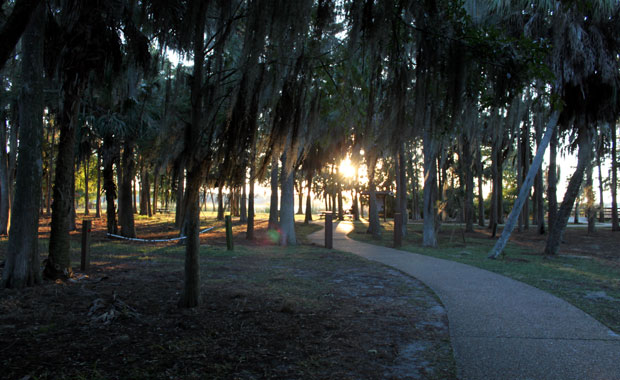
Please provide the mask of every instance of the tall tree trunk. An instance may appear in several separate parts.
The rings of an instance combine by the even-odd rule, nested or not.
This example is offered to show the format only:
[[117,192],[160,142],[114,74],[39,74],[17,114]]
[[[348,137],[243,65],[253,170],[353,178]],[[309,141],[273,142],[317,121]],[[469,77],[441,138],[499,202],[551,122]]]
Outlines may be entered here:
[[[152,213],[154,216],[157,212],[158,208],[158,198],[159,188],[158,173],[158,169],[156,168],[153,173],[153,186],[152,207]],[[205,198],[205,203],[206,201],[206,196]]]
[[[523,174],[524,178],[529,171],[530,163],[530,148],[529,127],[528,123],[524,122],[523,124],[522,131],[523,138],[522,142],[523,146],[522,150],[523,158]],[[522,214],[523,214],[524,229],[527,230],[529,229],[529,217],[530,213],[529,210],[529,206],[530,190],[528,190],[528,199],[524,202]]]
[[17,165],[15,203],[12,212],[8,249],[0,287],[14,288],[18,289],[41,282],[38,245],[39,208],[42,183],[42,156],[41,151],[43,135],[43,98],[42,94],[43,68],[43,48],[45,9],[44,5],[38,5],[22,39],[22,75],[23,85],[20,95],[19,120],[22,132],[20,138],[19,153]]
[[67,78],[62,85],[64,94],[63,105],[59,120],[60,131],[53,192],[53,196],[51,228],[49,244],[49,253],[43,276],[49,279],[66,278],[72,275],[69,232],[72,220],[71,216],[74,199],[73,187],[74,183],[74,168],[75,130],[83,85],[75,78]]
[[89,173],[90,161],[90,157],[88,157],[84,162],[84,179],[85,187],[84,191],[85,199],[85,209],[84,214],[89,216]]
[[2,123],[0,126],[0,142],[1,146],[0,157],[0,235],[8,235],[8,228],[10,205],[10,198],[8,164],[7,142],[6,139],[7,135],[6,115],[5,111],[2,111]]
[[379,218],[377,201],[376,197],[375,178],[375,174],[377,157],[374,153],[368,157],[368,174],[369,182],[368,186],[369,196],[369,227],[367,233],[372,234],[376,238],[380,238],[381,234],[380,223]]
[[255,162],[255,147],[253,147],[252,157],[251,157],[249,185],[248,210],[248,217],[246,233],[246,240],[254,240],[254,231],[255,209],[254,203],[255,195],[255,179],[256,175]]
[[399,144],[398,162],[399,160],[399,172],[397,175],[399,179],[400,189],[397,191],[400,198],[400,212],[402,220],[401,221],[401,236],[406,236],[407,234],[408,211],[407,204],[407,190],[406,171],[405,148],[404,143]]
[[612,173],[611,188],[612,208],[611,213],[612,231],[620,231],[620,225],[618,216],[617,201],[617,168],[616,143],[617,135],[616,137],[617,125],[612,124],[611,133],[611,138],[612,142],[611,147],[611,169]]
[[290,151],[287,153],[283,154],[282,159],[281,184],[280,217],[280,245],[297,245],[294,218],[295,217],[294,202],[294,184],[295,172],[292,163],[288,162],[294,160]]
[[492,190],[491,197],[490,211],[489,222],[489,228],[494,230],[499,222],[498,217],[499,212],[498,207],[499,202],[498,199],[499,185],[498,176],[499,178],[498,159],[497,148],[494,148],[491,153],[492,157],[491,166]]
[[481,152],[479,149],[476,156],[477,163],[478,179],[478,224],[481,228],[485,226],[485,212],[484,208],[483,185],[483,165],[481,156]]
[[[579,142],[578,163],[575,171],[568,184],[564,198],[557,214],[556,219],[549,233],[544,252],[545,255],[556,255],[559,249],[568,220],[574,203],[579,193],[585,170],[591,160],[592,144],[592,136],[590,131],[586,130],[582,130],[579,136]],[[590,127],[586,126],[584,129]]]
[[217,220],[221,221],[224,220],[224,210],[223,189],[223,183],[220,179],[220,181],[218,185],[218,205],[217,216]]
[[248,216],[247,211],[247,203],[246,182],[246,178],[245,171],[244,171],[242,187],[240,203],[240,222],[243,223],[247,223]]
[[307,224],[311,221],[312,221],[312,200],[311,196],[312,186],[312,180],[313,176],[311,170],[308,170],[306,178],[307,184],[307,190],[306,203],[305,216],[304,223]]
[[303,201],[303,185],[302,180],[299,180],[299,181],[295,183],[298,199],[298,209],[296,214],[299,215],[304,215],[302,207]]
[[200,205],[199,200],[200,188],[206,175],[206,170],[201,166],[187,169],[187,187],[185,191],[182,206],[184,210],[182,214],[184,215],[182,229],[186,237],[185,244],[184,288],[179,303],[179,307],[189,308],[198,306],[201,302],[200,285],[200,268],[199,261],[200,239],[199,233],[200,229]]
[[148,200],[150,196],[150,189],[149,176],[147,168],[142,164],[140,170],[140,194],[139,211],[140,215],[149,215],[148,204]]
[[[185,165],[181,164],[178,169],[177,173],[176,184],[176,198],[175,221],[175,226],[180,229],[183,227],[184,217],[184,211],[183,204],[184,194],[185,172]],[[223,221],[223,215],[222,218]]]
[[51,215],[52,191],[52,176],[54,165],[55,130],[53,122],[50,126],[51,142],[48,155],[49,155],[48,163],[47,182],[47,186],[46,193],[47,191],[46,204],[46,213],[48,216]]
[[599,189],[599,221],[600,223],[604,223],[605,219],[604,206],[604,198],[603,196],[604,188],[602,176],[602,172],[600,154],[598,150],[597,153],[597,161]]
[[529,191],[533,183],[535,177],[542,163],[545,151],[554,133],[559,116],[559,111],[555,111],[552,115],[546,129],[545,134],[540,144],[537,148],[536,155],[529,170],[521,188],[519,194],[502,232],[502,234],[496,243],[488,258],[494,258],[498,257],[505,247],[514,228],[524,203],[528,200]]
[[268,229],[278,229],[278,220],[279,222],[278,213],[278,159],[274,156],[272,159],[270,181],[271,187],[270,206],[268,226]]
[[474,193],[473,158],[471,143],[469,136],[463,135],[462,154],[462,166],[464,173],[465,190],[464,193],[464,212],[465,232],[473,232],[474,230],[473,226],[474,222],[474,202],[473,204]]
[[592,159],[586,169],[586,182],[585,186],[584,191],[586,198],[586,212],[588,224],[587,232],[590,234],[595,232],[596,214],[595,199],[593,185],[593,164]]
[[97,186],[96,197],[97,195],[96,202],[96,213],[95,217],[100,219],[101,215],[101,154],[99,149],[98,148],[97,155]]
[[436,166],[438,145],[436,139],[437,137],[432,134],[428,125],[424,132],[423,141],[424,167],[423,210],[423,241],[422,245],[428,247],[437,247],[437,242],[435,224],[437,218],[435,204],[435,194],[437,186],[437,180],[436,176],[437,170]]
[[119,211],[119,222],[121,229],[120,234],[125,237],[135,238],[136,236],[134,220],[134,211],[132,205],[132,180],[134,176],[135,168],[133,153],[134,146],[132,141],[125,141],[121,157],[122,175],[120,186],[120,202],[123,206]]
[[[539,234],[545,234],[545,224],[544,215],[545,217],[544,207],[543,190],[544,192],[543,183],[543,175],[542,164],[536,175],[534,184],[535,192],[536,217],[537,223],[537,230]],[[542,138],[543,130],[543,125],[542,114],[536,116],[535,128],[536,128],[535,136],[537,148],[540,147]]]
[[338,166],[336,166],[336,172],[337,190],[337,194],[338,220],[344,220],[344,216],[343,199],[342,192],[341,177],[340,175]]
[[548,213],[548,225],[550,232],[553,228],[553,225],[557,218],[558,207],[557,204],[557,157],[558,135],[557,129],[554,129],[554,131],[550,141],[550,154],[547,179],[548,182],[547,187]]
[[[184,276],[184,287],[178,307],[189,308],[198,306],[201,300],[200,293],[200,278],[199,257],[200,239],[199,235],[200,221],[200,211],[199,196],[200,188],[207,174],[207,167],[204,163],[194,162],[190,160],[187,164],[187,189],[182,200],[182,206],[177,200],[177,208],[183,209],[179,222],[181,229],[187,237],[186,242]],[[191,124],[188,132],[185,137],[185,144],[189,152],[197,150],[196,144],[200,143],[200,135],[202,131],[203,94],[204,36],[204,31],[206,19],[206,2],[193,3],[193,13],[197,16],[193,28],[193,47],[194,57],[193,78],[191,82]],[[183,166],[179,172],[179,187],[182,187],[183,171]]]
[[114,138],[110,135],[105,135],[102,149],[103,171],[103,190],[105,191],[106,203],[107,233],[112,234],[117,234],[118,232],[116,215],[115,200],[117,196],[117,188],[114,179],[113,165],[116,160],[116,148],[114,145]]

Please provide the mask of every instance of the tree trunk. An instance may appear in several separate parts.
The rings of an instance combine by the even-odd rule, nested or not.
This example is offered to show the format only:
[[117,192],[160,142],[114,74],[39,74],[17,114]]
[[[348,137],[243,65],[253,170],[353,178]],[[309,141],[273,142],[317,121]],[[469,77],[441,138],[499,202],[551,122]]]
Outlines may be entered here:
[[377,201],[376,197],[375,178],[375,173],[377,158],[374,154],[368,157],[368,174],[369,182],[368,186],[369,198],[369,227],[366,233],[372,234],[376,238],[381,238],[381,233]]
[[544,253],[546,255],[556,255],[559,249],[572,207],[578,195],[583,178],[583,174],[591,159],[592,143],[592,137],[590,131],[584,131],[582,130],[579,137],[579,142],[578,163],[575,172],[569,182],[564,198],[556,216],[556,220],[551,228],[548,236]]
[[520,190],[519,194],[502,232],[502,234],[496,243],[488,258],[495,258],[499,256],[505,247],[514,228],[524,203],[528,200],[529,191],[533,183],[535,177],[542,163],[545,151],[551,139],[559,117],[559,111],[555,111],[551,117],[541,143],[537,149],[536,155],[529,169],[526,177]]
[[278,159],[274,156],[272,159],[272,163],[270,181],[271,187],[270,206],[268,226],[268,229],[278,229],[278,170]]
[[118,234],[116,215],[115,200],[117,196],[117,188],[114,179],[113,165],[116,160],[116,148],[114,145],[114,138],[110,135],[105,135],[102,149],[103,169],[103,188],[105,192],[106,202],[107,233],[112,234]]
[[[152,213],[154,216],[157,212],[158,208],[158,200],[159,186],[158,175],[158,171],[159,170],[155,169],[153,175],[153,186],[152,207]],[[205,203],[206,201],[206,196],[205,198]]]
[[184,288],[178,306],[185,308],[190,308],[198,306],[201,302],[200,285],[200,268],[199,261],[200,239],[199,233],[200,229],[200,205],[199,200],[200,188],[206,175],[206,170],[202,167],[191,169],[187,169],[187,185],[182,203],[184,219],[182,229],[186,237],[185,244]]
[[399,147],[398,162],[399,160],[399,169],[400,169],[398,174],[400,186],[400,190],[398,190],[398,195],[400,198],[400,212],[402,216],[401,225],[401,236],[404,237],[407,235],[407,228],[408,216],[407,199],[408,201],[407,192],[406,169],[405,150],[404,143],[401,143]]
[[423,240],[422,245],[428,247],[437,247],[437,242],[435,224],[437,218],[435,205],[437,184],[436,174],[437,170],[436,166],[437,160],[437,150],[438,150],[436,138],[431,132],[428,125],[424,132],[423,141],[424,167],[423,210]]
[[46,209],[46,213],[48,216],[51,215],[52,190],[52,176],[54,164],[55,138],[55,133],[54,124],[51,124],[50,129],[51,138],[51,142],[49,150],[48,168],[47,179],[47,186],[46,193],[47,191]]
[[10,204],[9,176],[8,169],[8,157],[6,139],[7,135],[6,115],[5,111],[2,111],[2,123],[0,126],[0,142],[1,146],[0,157],[0,235],[8,235],[8,228]]
[[598,170],[599,188],[599,220],[600,224],[605,222],[604,207],[603,194],[604,188],[602,176],[602,172],[600,154],[597,150],[597,166]]
[[[530,146],[529,131],[529,127],[527,123],[523,123],[522,132],[522,149],[523,159],[522,163],[523,167],[523,176],[525,176],[525,173],[529,173],[530,161]],[[524,202],[522,211],[524,227],[525,230],[529,230],[529,201],[531,190],[530,192],[531,186],[528,190],[528,199]]]
[[498,165],[497,158],[498,160],[497,148],[494,148],[491,153],[492,159],[491,164],[491,168],[492,188],[490,209],[489,224],[489,229],[494,230],[499,222],[498,219],[498,203],[499,205],[498,196],[499,189],[498,178],[499,174]]
[[611,188],[612,208],[611,213],[612,231],[620,231],[620,225],[618,216],[617,203],[617,167],[616,144],[616,137],[617,125],[612,124],[611,133],[611,138],[612,142],[611,147],[611,161],[612,169],[611,167],[612,175]]
[[462,166],[464,173],[464,189],[465,187],[464,196],[464,212],[465,232],[473,232],[474,230],[473,226],[474,222],[474,202],[473,204],[474,193],[473,158],[471,143],[469,137],[463,134],[462,155]]
[[339,174],[339,170],[338,166],[336,166],[336,170],[337,190],[337,198],[338,216],[338,220],[342,221],[343,219],[344,221],[344,215],[343,200],[342,191],[341,178]]
[[304,215],[302,207],[303,201],[303,187],[302,180],[296,182],[296,189],[298,197],[298,209],[296,214],[299,215]]
[[584,191],[586,198],[586,212],[588,224],[587,230],[589,234],[595,233],[596,214],[595,199],[593,185],[593,163],[591,159],[590,162],[586,169],[586,182],[585,186]]
[[136,236],[134,220],[134,214],[132,204],[132,180],[134,176],[135,164],[133,154],[134,145],[132,141],[125,141],[121,158],[122,176],[120,186],[120,202],[123,206],[119,211],[119,223],[121,227],[120,234],[125,237],[135,238]]
[[240,203],[240,222],[243,223],[247,223],[248,216],[247,209],[247,204],[246,181],[245,171],[244,171],[242,187]]
[[140,170],[140,194],[139,211],[140,215],[149,215],[148,204],[148,200],[150,197],[150,191],[149,174],[147,168],[142,164]]
[[255,169],[255,151],[253,151],[251,160],[250,171],[249,186],[248,209],[248,217],[246,233],[246,240],[254,240],[254,231],[255,209],[254,203],[255,193],[255,178],[256,174]]
[[74,169],[75,129],[83,85],[74,78],[68,78],[63,84],[64,96],[62,109],[59,122],[60,130],[53,194],[51,230],[49,244],[49,254],[43,275],[49,279],[66,278],[72,275],[70,251],[70,239],[69,232],[71,225],[71,216],[74,198],[73,186],[74,182]]
[[479,149],[476,156],[477,163],[478,179],[478,224],[481,228],[485,226],[485,212],[484,208],[483,185],[483,165],[481,156],[481,152]]
[[97,186],[96,197],[97,195],[96,202],[96,213],[95,217],[100,219],[101,215],[101,157],[100,150],[98,150],[97,153]]
[[84,191],[85,199],[85,206],[84,204],[85,209],[84,213],[85,215],[89,215],[89,180],[88,182],[89,177],[90,157],[89,157],[85,160],[84,165],[84,179],[85,187]]
[[557,169],[556,165],[557,159],[558,132],[555,128],[550,141],[550,154],[547,179],[548,181],[547,195],[548,205],[548,224],[549,230],[553,230],[553,225],[557,218]]
[[20,93],[19,120],[22,132],[20,138],[15,189],[16,189],[14,206],[12,212],[8,249],[0,287],[21,289],[41,282],[38,245],[39,210],[40,205],[42,182],[42,156],[41,152],[43,135],[43,98],[42,94],[43,68],[43,44],[45,20],[45,6],[38,5],[22,39],[22,76],[23,86]]
[[217,220],[221,221],[224,220],[224,211],[223,190],[223,182],[220,181],[219,185],[218,186],[218,205],[217,216]]
[[[545,233],[544,205],[543,192],[543,175],[542,164],[536,175],[534,184],[537,226],[537,230],[540,235]],[[536,131],[535,140],[536,138],[537,149],[541,145],[541,141],[543,132],[543,126],[542,115],[537,115],[535,125]],[[554,132],[556,129],[554,127]]]
[[[175,226],[180,229],[183,227],[184,217],[184,213],[183,202],[184,194],[185,172],[185,166],[181,164],[178,169],[176,181],[176,193],[175,222]],[[223,221],[223,215],[221,219]]]
[[306,206],[304,223],[307,224],[311,221],[312,221],[312,201],[311,196],[312,184],[312,180],[313,176],[311,170],[308,170],[307,177],[306,176],[307,183],[307,187]]
[[295,218],[294,201],[294,182],[295,172],[292,164],[288,160],[294,160],[290,153],[283,154],[282,160],[281,183],[280,217],[280,245],[284,246],[297,244],[295,231],[294,216]]

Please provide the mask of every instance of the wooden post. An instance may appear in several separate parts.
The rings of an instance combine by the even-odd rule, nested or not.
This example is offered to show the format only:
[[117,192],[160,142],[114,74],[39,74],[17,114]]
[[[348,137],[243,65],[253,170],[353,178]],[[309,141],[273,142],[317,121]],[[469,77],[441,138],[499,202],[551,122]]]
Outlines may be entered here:
[[85,218],[82,223],[81,249],[81,263],[80,267],[81,271],[85,271],[89,270],[90,252],[90,235],[91,231],[92,221]]
[[332,249],[333,247],[333,213],[329,212],[325,212],[325,248]]
[[226,239],[227,249],[229,251],[233,251],[234,249],[234,245],[232,231],[232,222],[231,215],[226,215],[225,218]]
[[402,245],[402,222],[401,213],[394,213],[394,248],[400,248]]

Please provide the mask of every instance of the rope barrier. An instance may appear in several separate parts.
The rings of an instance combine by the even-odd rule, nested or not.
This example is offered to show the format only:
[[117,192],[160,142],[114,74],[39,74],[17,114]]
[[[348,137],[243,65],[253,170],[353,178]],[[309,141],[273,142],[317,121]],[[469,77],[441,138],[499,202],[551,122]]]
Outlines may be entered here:
[[[115,238],[123,240],[133,241],[144,242],[166,242],[180,240],[185,239],[188,237],[186,236],[182,236],[174,238],[166,239],[148,239],[134,238],[130,238],[114,234],[107,233],[106,235],[109,237]],[[216,227],[210,227],[203,230],[199,231],[199,235],[200,234],[210,231]]]

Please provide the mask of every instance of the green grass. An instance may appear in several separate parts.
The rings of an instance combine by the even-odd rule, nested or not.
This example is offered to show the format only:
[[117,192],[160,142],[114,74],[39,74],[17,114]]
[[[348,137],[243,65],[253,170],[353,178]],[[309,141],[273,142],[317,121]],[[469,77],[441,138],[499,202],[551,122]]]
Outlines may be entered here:
[[[409,223],[407,236],[403,238],[402,250],[408,251],[463,263],[498,273],[523,282],[555,295],[583,310],[616,332],[620,334],[620,269],[593,258],[562,256],[550,258],[535,254],[527,249],[511,242],[507,246],[502,256],[496,260],[486,258],[495,243],[495,239],[466,237],[464,242],[459,227],[441,226],[445,233],[441,234],[436,248],[422,247],[422,225]],[[361,241],[389,247],[393,247],[393,223],[389,221],[382,225],[382,235],[380,239],[374,239],[371,235],[366,234],[367,224],[357,222],[349,237]],[[610,298],[596,297],[596,293]]]

